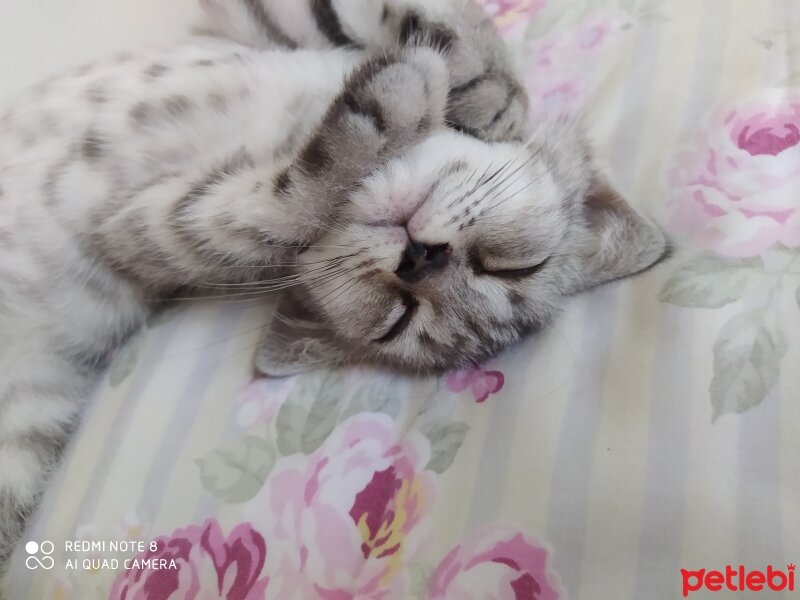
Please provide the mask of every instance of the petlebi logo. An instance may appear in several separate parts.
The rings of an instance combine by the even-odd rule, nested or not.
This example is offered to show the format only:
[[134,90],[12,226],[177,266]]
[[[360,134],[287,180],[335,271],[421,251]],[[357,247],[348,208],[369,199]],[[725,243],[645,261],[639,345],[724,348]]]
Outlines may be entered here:
[[25,561],[26,567],[30,570],[42,569],[49,570],[54,567],[55,562],[51,555],[53,554],[55,547],[51,541],[45,541],[38,543],[35,541],[30,541],[25,544],[25,549],[28,555]]
[[795,564],[788,564],[785,570],[770,565],[764,570],[748,570],[742,564],[737,568],[730,565],[726,566],[724,571],[700,569],[692,571],[681,568],[683,597],[688,597],[691,593],[703,590],[714,592],[772,592],[795,591]]

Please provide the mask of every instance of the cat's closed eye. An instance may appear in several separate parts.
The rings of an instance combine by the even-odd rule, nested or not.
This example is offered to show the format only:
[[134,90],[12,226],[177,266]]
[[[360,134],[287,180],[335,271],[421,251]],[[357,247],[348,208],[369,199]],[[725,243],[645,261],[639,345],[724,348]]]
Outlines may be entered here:
[[479,260],[472,260],[473,272],[477,275],[494,277],[499,279],[514,280],[520,280],[528,278],[540,272],[548,263],[550,258],[548,258],[534,265],[527,267],[504,269],[494,269],[485,267]]

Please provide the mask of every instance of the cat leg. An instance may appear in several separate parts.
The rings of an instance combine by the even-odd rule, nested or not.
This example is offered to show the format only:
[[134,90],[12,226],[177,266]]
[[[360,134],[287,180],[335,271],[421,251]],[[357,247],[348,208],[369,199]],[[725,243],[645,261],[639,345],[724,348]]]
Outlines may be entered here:
[[442,126],[447,94],[447,76],[442,56],[427,48],[411,48],[373,59],[351,74],[316,130],[295,157],[287,157],[284,162],[262,161],[243,150],[224,160],[193,172],[166,176],[130,197],[97,210],[92,241],[99,253],[117,269],[145,287],[163,294],[178,287],[217,282],[245,282],[273,277],[252,267],[290,264],[298,249],[312,244],[335,223],[350,193],[369,172],[426,138],[433,129]]
[[11,260],[0,261],[0,436],[0,572],[4,571],[8,559],[37,504],[51,474],[56,467],[86,404],[117,348],[141,325],[147,310],[139,292],[106,266],[70,245],[52,240],[49,248],[35,247],[21,240]]

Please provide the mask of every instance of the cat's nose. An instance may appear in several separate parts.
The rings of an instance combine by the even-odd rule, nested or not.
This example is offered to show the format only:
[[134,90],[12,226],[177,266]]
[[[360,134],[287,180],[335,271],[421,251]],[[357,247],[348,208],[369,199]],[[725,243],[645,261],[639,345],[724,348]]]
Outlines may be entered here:
[[408,282],[415,282],[419,281],[431,273],[442,268],[447,264],[451,251],[449,244],[442,244],[428,245],[410,239],[401,258],[400,264],[396,271],[397,276]]

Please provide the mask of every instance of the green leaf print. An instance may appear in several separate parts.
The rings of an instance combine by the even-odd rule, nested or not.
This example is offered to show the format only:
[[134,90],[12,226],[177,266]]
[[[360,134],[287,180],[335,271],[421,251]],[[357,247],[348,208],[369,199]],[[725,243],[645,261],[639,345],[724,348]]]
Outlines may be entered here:
[[400,412],[399,398],[392,388],[392,380],[388,383],[382,382],[367,386],[355,392],[338,421],[342,422],[355,415],[368,412],[373,413],[383,413],[396,418]]
[[419,563],[408,566],[408,580],[409,584],[408,592],[409,598],[424,600],[427,596],[428,583],[434,571],[433,566],[426,564]]
[[666,283],[659,296],[662,302],[684,307],[699,308],[719,308],[740,299],[762,264],[760,259],[728,261],[713,256],[703,256],[684,264]]
[[458,452],[462,445],[470,426],[465,423],[458,422],[435,426],[425,433],[431,444],[431,458],[426,468],[438,474],[442,474],[452,465]]
[[247,436],[227,445],[216,449],[207,455],[194,461],[199,465],[203,486],[215,497],[227,503],[241,503],[252,499],[262,487],[277,460],[277,453],[270,443],[261,437]]
[[714,373],[710,389],[714,421],[725,414],[740,414],[762,403],[777,381],[780,371],[780,363],[787,350],[787,342],[783,333],[768,324],[768,308],[752,310],[737,315],[727,322],[723,328],[713,348],[714,360]]
[[334,372],[305,377],[292,391],[278,413],[276,422],[278,450],[285,456],[297,453],[310,454],[320,447],[336,427],[341,409],[341,403],[346,396],[342,384],[342,374]]

